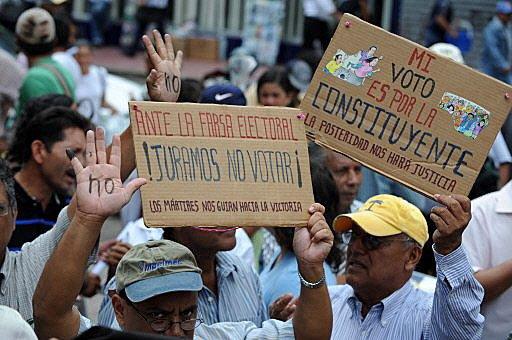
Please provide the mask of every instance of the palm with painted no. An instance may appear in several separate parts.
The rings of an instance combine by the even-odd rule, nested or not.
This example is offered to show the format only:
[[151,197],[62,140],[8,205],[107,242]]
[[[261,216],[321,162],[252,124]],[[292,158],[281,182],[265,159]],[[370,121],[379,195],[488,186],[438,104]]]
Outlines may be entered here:
[[96,134],[92,131],[87,131],[86,158],[86,167],[84,168],[80,161],[74,156],[71,161],[76,175],[77,189],[76,188],[77,209],[78,212],[94,217],[106,219],[107,217],[116,213],[128,202],[135,191],[140,187],[146,183],[146,179],[137,179],[128,183],[126,187],[123,186],[120,176],[121,155],[120,140],[119,136],[114,136],[109,162],[107,162],[104,134],[103,129],[97,128]]
[[157,30],[153,30],[153,36],[155,43],[155,47],[148,36],[144,35],[142,39],[149,59],[152,65],[152,68],[146,80],[147,89],[151,100],[163,102],[176,102],[178,98],[181,88],[181,68],[183,55],[182,51],[178,51],[175,55],[171,37],[169,34],[165,34],[163,40],[161,35]]

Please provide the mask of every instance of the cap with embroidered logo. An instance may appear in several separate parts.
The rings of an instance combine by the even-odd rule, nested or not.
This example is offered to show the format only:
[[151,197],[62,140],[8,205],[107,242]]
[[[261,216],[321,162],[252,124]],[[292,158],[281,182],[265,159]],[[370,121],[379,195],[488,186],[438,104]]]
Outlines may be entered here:
[[231,84],[218,84],[205,88],[201,94],[199,103],[211,104],[234,105],[245,106],[247,102],[244,93],[237,87]]
[[201,270],[197,265],[196,259],[190,250],[184,246],[178,243],[166,240],[157,240],[148,242],[134,246],[125,254],[119,263],[116,272],[117,293],[124,290],[129,300],[133,302],[140,302],[155,296],[171,292],[194,291],[198,291],[202,289],[203,285],[201,274]]
[[343,232],[352,228],[354,223],[360,227],[366,232],[371,235],[381,237],[395,235],[402,233],[407,235],[423,246],[429,238],[427,223],[420,210],[416,207],[402,198],[391,195],[378,195],[370,198],[354,213],[338,215],[335,219],[333,225],[335,230],[339,232]]

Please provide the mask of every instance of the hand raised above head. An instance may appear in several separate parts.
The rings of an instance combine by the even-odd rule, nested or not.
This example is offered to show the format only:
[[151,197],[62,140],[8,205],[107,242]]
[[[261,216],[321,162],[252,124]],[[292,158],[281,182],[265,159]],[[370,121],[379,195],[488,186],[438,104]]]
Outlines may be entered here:
[[325,209],[321,204],[315,203],[309,209],[310,216],[307,227],[296,228],[293,242],[293,246],[295,254],[299,263],[307,265],[318,265],[322,266],[332,247],[333,243],[334,237],[323,215]]
[[178,51],[175,55],[170,34],[165,34],[163,40],[161,35],[157,30],[153,30],[153,36],[155,43],[155,47],[149,37],[145,35],[142,38],[150,63],[151,61],[152,69],[146,79],[146,84],[149,95],[152,101],[171,102],[176,102],[178,98],[181,88],[181,68],[183,55],[182,51]]
[[471,219],[471,202],[468,197],[460,195],[453,195],[449,196],[443,195],[436,195],[435,198],[442,206],[432,208],[430,216],[436,227],[433,237],[434,246],[437,252],[446,255],[457,249],[461,245],[462,239],[462,234]]
[[107,162],[104,134],[103,129],[97,128],[95,134],[92,130],[87,132],[86,155],[86,167],[84,168],[80,161],[76,158],[71,150],[65,150],[71,160],[76,177],[77,187],[76,191],[77,211],[86,215],[100,219],[106,219],[107,217],[116,213],[129,201],[133,193],[140,187],[146,183],[145,179],[140,178],[130,182],[124,188],[120,176],[121,153],[120,144],[120,139],[118,135],[114,136],[112,145],[112,149],[109,162]]

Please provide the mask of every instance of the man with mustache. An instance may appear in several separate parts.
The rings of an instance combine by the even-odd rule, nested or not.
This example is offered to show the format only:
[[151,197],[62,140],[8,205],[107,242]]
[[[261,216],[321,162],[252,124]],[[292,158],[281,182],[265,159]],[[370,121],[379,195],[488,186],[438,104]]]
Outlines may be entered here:
[[412,273],[422,254],[422,248],[428,238],[427,224],[419,209],[402,199],[391,195],[378,195],[369,199],[357,212],[338,216],[334,222],[334,228],[343,234],[344,241],[348,243],[346,285],[331,287],[330,292],[333,310],[333,339],[480,339],[483,330],[484,318],[479,312],[485,291],[475,278],[462,245],[462,234],[471,219],[470,199],[460,195],[436,195],[435,199],[442,205],[432,209],[430,216],[437,228],[433,235],[435,257],[437,265],[437,286],[433,296],[414,288],[410,281]]
[[[89,121],[78,113],[67,107],[51,105],[52,101],[48,99],[48,107],[43,111],[22,119],[16,131],[8,156],[9,161],[21,166],[15,175],[15,186],[18,215],[16,221],[16,228],[8,245],[11,250],[19,250],[24,243],[32,241],[52,228],[61,209],[68,204],[69,198],[75,189],[75,178],[71,163],[64,153],[67,148],[72,149],[82,160],[85,152],[85,133],[90,127]],[[38,106],[36,98],[33,105]],[[54,102],[59,102],[57,97]]]

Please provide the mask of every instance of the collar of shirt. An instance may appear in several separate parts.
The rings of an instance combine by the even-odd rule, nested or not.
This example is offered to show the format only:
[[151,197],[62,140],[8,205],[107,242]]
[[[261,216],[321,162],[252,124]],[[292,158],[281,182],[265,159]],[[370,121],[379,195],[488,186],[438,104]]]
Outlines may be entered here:
[[[369,312],[375,309],[380,310],[380,324],[384,327],[389,321],[403,305],[406,298],[413,288],[409,280],[401,288],[390,295],[384,299],[379,303],[371,307]],[[354,292],[352,290],[352,294],[348,296],[347,301],[348,304],[352,310],[352,317],[361,317],[362,302],[356,297]]]
[[216,255],[216,269],[217,275],[223,278],[225,278],[232,274],[236,273],[242,273],[238,269],[236,264],[235,264],[230,256],[224,252],[218,252]]
[[495,211],[498,213],[512,213],[512,180],[511,180],[498,192]]
[[0,269],[0,294],[5,295],[6,283],[8,281],[9,277],[12,259],[11,252],[6,248],[5,258],[3,263]]

